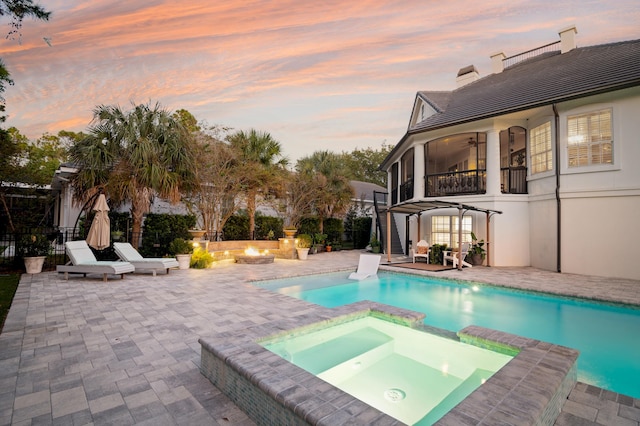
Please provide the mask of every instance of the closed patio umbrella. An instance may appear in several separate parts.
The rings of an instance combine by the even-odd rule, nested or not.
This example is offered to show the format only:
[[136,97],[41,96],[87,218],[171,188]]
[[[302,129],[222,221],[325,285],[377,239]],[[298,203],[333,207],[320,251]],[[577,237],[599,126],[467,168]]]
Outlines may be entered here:
[[86,241],[88,245],[98,250],[104,249],[110,246],[110,220],[108,214],[109,208],[104,194],[100,194],[93,208],[96,213],[88,233]]

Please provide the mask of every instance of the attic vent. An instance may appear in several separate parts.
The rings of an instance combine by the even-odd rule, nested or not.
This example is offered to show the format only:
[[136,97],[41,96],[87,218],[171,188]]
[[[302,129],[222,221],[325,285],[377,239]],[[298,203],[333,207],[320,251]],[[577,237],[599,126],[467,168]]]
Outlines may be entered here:
[[458,88],[477,80],[479,78],[479,74],[477,70],[474,65],[469,65],[459,70],[456,79],[456,83]]

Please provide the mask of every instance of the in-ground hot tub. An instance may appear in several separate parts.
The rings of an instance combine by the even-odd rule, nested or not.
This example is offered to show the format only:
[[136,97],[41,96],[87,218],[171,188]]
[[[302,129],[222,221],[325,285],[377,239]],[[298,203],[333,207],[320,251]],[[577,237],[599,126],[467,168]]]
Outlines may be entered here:
[[[430,335],[422,329],[423,314],[371,302],[360,302],[331,310],[330,315],[310,314],[200,339],[202,347],[201,371],[215,385],[259,424],[399,424],[405,422],[431,424],[441,416],[442,424],[479,423],[503,423],[513,420],[529,424],[552,424],[575,383],[577,351],[567,348],[471,325],[458,333],[459,340],[477,347],[470,352],[480,362],[475,365],[463,360],[461,365],[450,348],[458,349],[455,339],[442,344],[445,353],[434,353],[430,343],[418,343],[423,337],[429,342],[436,336],[417,337],[414,333]],[[413,412],[406,417],[394,408],[406,405],[430,405],[429,413]],[[499,353],[501,360],[480,359],[487,355],[479,347],[489,348]],[[399,335],[407,334],[396,342],[387,330],[400,326]],[[319,343],[316,336],[310,337],[320,329],[330,330]],[[371,327],[383,319],[394,324]],[[332,334],[336,328],[343,328],[346,333]],[[269,346],[284,357],[262,347]],[[364,394],[351,394],[358,387]],[[373,374],[361,375],[363,370],[369,370]],[[446,403],[457,397],[461,402]],[[420,378],[415,384],[410,382],[413,377]],[[424,353],[423,362],[416,361]]]
[[378,318],[367,316],[299,335],[273,339],[262,343],[264,347],[383,412],[407,424],[431,424],[455,406],[514,357],[428,333]]

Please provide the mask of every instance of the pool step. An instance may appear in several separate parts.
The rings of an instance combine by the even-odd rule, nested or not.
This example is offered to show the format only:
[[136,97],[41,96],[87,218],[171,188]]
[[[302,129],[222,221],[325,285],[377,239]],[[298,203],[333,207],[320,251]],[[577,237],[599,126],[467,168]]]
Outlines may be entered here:
[[461,383],[424,417],[419,422],[415,423],[415,426],[422,426],[431,425],[451,410],[452,406],[456,405],[474,391],[481,384],[487,379],[493,375],[493,372],[481,369],[477,369]]
[[392,341],[392,338],[386,334],[369,327],[365,327],[358,330],[323,342],[317,345],[305,348],[304,350],[297,351],[286,348],[291,361],[300,367],[314,374],[318,374],[386,343]]

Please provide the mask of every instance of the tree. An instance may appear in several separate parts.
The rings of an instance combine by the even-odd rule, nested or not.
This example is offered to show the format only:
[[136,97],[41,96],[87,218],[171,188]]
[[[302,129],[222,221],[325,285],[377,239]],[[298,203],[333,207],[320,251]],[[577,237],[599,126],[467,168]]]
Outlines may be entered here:
[[[116,205],[127,201],[131,201],[132,232],[135,237],[140,235],[143,215],[149,212],[152,198],[157,195],[174,203],[180,200],[182,190],[187,190],[193,181],[193,168],[194,162],[191,136],[180,122],[158,104],[142,104],[133,107],[132,111],[124,112],[120,107],[101,105],[95,108],[93,120],[89,128],[88,136],[70,148],[70,157],[78,170],[72,182],[77,200],[84,202],[100,190],[104,190],[108,196]],[[139,240],[135,240],[136,247]]]
[[280,203],[279,210],[283,212],[285,216],[285,226],[290,227],[298,228],[303,218],[313,214],[315,190],[317,186],[312,175],[305,173],[290,172],[289,170],[288,175],[284,182],[282,194],[280,196]]
[[354,196],[344,165],[339,155],[328,151],[316,151],[311,156],[305,157],[299,160],[296,166],[298,173],[305,174],[313,178],[316,185],[314,192],[314,209],[319,218],[320,233],[323,233],[323,222],[325,218],[329,218],[344,213],[348,207],[351,200]]
[[386,188],[387,184],[387,172],[378,170],[380,165],[391,151],[394,147],[390,145],[383,144],[380,150],[375,150],[371,148],[361,149],[356,149],[349,153],[343,152],[342,157],[347,175],[350,180],[355,180],[374,183]]
[[[34,5],[32,0],[0,0],[0,17],[9,16],[11,19],[11,29],[6,38],[14,39],[17,35],[19,38],[22,25],[23,19],[28,16],[45,21],[49,19],[51,12],[47,11],[38,5]],[[7,118],[2,114],[5,110],[5,100],[3,96],[6,85],[13,85],[13,82],[7,69],[3,61],[0,58],[0,115],[0,122],[4,122]]]
[[247,133],[239,131],[229,136],[228,140],[233,148],[239,153],[240,160],[251,169],[251,173],[247,175],[243,183],[242,190],[245,196],[249,221],[249,228],[250,238],[255,239],[255,216],[257,199],[259,195],[263,198],[269,198],[271,193],[281,185],[283,174],[288,163],[288,159],[282,155],[280,143],[273,139],[269,133],[257,131],[253,129]]
[[52,13],[33,3],[33,0],[0,0],[0,16],[8,16],[12,19],[10,25],[12,29],[6,37],[14,39],[16,35],[19,36],[24,18],[30,16],[36,19],[47,21]]
[[[42,187],[50,183],[55,171],[66,158],[66,151],[57,136],[46,134],[34,142],[29,141],[27,137],[21,134],[17,128],[12,127],[7,130],[0,129],[0,175],[0,200],[5,215],[9,231],[14,231],[27,221],[23,220],[14,221],[7,200],[7,193],[15,191],[15,187],[21,186],[20,191],[21,195],[35,195],[38,187]],[[24,216],[17,219],[26,219]]]
[[203,222],[203,227],[210,239],[218,239],[226,222],[236,210],[236,196],[241,189],[247,174],[252,172],[238,159],[237,153],[228,144],[200,132],[196,137],[195,152],[196,160],[194,170],[197,183],[187,196],[187,201],[195,205],[199,211]]

